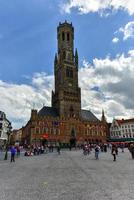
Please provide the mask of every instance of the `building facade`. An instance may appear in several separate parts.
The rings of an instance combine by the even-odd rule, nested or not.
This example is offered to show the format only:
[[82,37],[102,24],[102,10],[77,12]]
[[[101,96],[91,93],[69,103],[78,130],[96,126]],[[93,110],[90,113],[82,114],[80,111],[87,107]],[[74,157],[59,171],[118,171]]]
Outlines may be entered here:
[[0,111],[0,146],[3,146],[6,142],[8,139],[9,124],[10,125],[11,125],[10,121],[6,118],[6,114],[4,112]]
[[96,142],[105,142],[107,133],[107,125],[103,111],[102,116],[102,120],[97,119],[97,117],[89,110],[85,110],[81,109],[81,90],[78,83],[78,69],[79,65],[78,60],[78,55],[77,48],[74,53],[74,30],[73,26],[65,21],[64,23],[59,23],[59,26],[57,28],[57,41],[58,45],[57,50],[54,61],[54,69],[55,87],[53,92],[52,90],[52,106],[50,107],[44,106],[40,111],[32,110],[30,119],[26,125],[23,129],[22,134],[22,140],[24,144],[43,143],[47,141],[52,142],[60,141],[63,143],[69,143],[70,141],[73,143],[87,141],[95,143]]
[[10,144],[15,144],[18,145],[16,144],[20,145],[21,144],[22,136],[22,128],[20,129],[14,129],[11,134],[10,140]]
[[134,139],[134,118],[130,119],[120,119],[122,120],[117,119],[113,119],[113,121],[110,128],[110,139],[124,141],[133,141]]

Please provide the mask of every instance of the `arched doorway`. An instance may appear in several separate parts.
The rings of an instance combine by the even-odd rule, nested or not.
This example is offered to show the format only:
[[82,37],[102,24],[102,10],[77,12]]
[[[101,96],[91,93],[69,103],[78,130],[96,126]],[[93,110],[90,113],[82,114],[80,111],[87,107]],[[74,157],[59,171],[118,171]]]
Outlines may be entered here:
[[76,138],[76,132],[74,128],[73,127],[71,131],[70,144],[71,147],[76,147],[76,141],[77,143]]

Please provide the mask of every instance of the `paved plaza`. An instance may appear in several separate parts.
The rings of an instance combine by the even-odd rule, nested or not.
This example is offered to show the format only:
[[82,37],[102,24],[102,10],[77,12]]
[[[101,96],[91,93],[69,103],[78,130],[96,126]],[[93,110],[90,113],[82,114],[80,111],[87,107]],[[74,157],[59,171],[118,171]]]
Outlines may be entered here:
[[94,153],[88,156],[84,156],[80,150],[74,151],[63,150],[59,156],[56,152],[38,156],[28,157],[21,156],[20,158],[16,159],[16,163],[10,163],[8,159],[8,161],[0,161],[0,200],[113,200],[134,200],[134,160],[132,160],[130,155],[128,151],[124,153],[119,152],[117,162],[113,162],[113,158],[110,152],[106,153],[101,153],[99,161],[94,159]]

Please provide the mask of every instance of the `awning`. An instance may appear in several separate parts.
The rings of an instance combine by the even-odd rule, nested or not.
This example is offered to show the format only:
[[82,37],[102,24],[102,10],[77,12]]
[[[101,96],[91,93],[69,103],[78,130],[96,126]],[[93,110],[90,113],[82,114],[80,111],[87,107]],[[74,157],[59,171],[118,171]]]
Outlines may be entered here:
[[110,138],[106,141],[111,142],[134,142],[134,138]]

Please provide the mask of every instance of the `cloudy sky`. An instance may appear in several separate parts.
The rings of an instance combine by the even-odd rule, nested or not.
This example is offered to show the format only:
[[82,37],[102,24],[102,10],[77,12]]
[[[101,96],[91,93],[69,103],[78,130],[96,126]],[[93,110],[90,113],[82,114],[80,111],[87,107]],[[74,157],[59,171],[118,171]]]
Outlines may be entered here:
[[59,23],[65,21],[72,22],[75,29],[75,47],[77,47],[79,55],[79,84],[82,90],[82,107],[86,109],[90,109],[99,119],[103,108],[106,114],[107,119],[110,123],[113,118],[125,118],[134,117],[134,0],[18,0],[0,0],[0,109],[6,113],[8,119],[12,121],[13,128],[19,128],[26,123],[30,116],[30,111],[33,107],[39,110],[43,105],[51,106],[51,91],[54,87],[53,82],[53,62],[55,53],[57,49],[56,29]]

